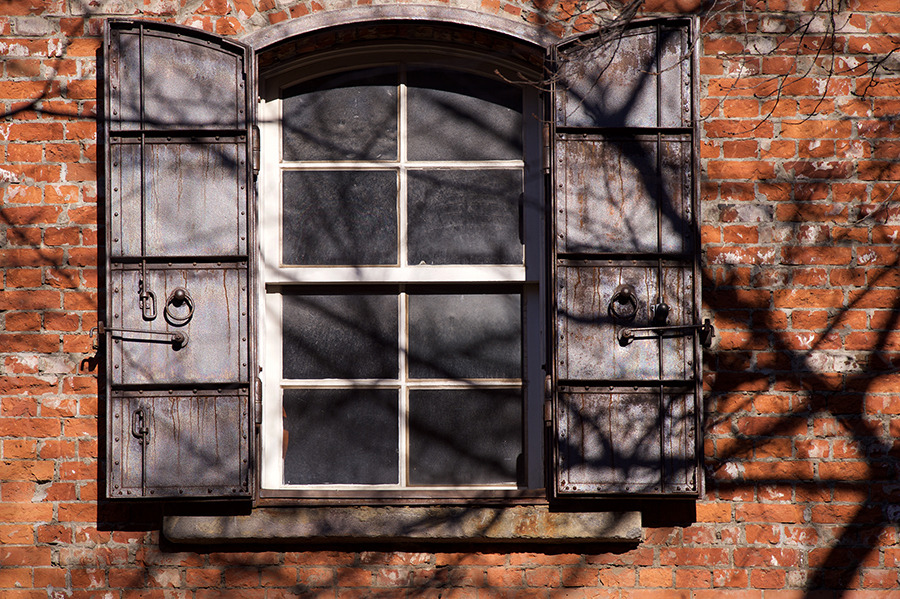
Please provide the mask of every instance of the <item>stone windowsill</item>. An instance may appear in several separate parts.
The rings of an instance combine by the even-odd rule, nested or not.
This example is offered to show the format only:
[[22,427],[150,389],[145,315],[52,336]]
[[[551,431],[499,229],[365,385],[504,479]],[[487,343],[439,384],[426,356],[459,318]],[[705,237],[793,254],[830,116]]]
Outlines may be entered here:
[[224,516],[169,516],[164,519],[163,532],[171,542],[195,544],[246,543],[305,543],[370,541],[451,542],[602,543],[619,542],[636,543],[641,541],[641,513],[637,511],[613,512],[553,512],[546,506],[479,507],[456,506],[415,507],[382,506],[351,506],[347,507],[271,507],[254,509],[250,515]]

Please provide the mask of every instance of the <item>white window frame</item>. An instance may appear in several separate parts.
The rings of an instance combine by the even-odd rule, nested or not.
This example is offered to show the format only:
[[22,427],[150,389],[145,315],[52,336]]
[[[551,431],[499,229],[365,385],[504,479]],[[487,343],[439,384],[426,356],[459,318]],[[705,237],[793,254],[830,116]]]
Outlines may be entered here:
[[[412,55],[410,62],[492,75],[499,69],[510,81],[521,79],[522,65],[483,54],[439,46],[381,44],[375,47],[322,53],[269,71],[260,77],[259,117],[261,156],[258,182],[260,247],[259,258],[260,335],[263,418],[261,433],[261,495],[301,493],[306,491],[394,493],[401,496],[417,490],[474,492],[545,490],[544,406],[545,346],[544,332],[545,222],[544,176],[541,170],[542,147],[541,120],[543,109],[541,93],[535,86],[523,85],[523,160],[410,162],[405,155],[406,143],[401,140],[398,160],[286,163],[281,157],[281,91],[301,81],[351,69],[393,64]],[[369,283],[398,283],[400,359],[405,359],[402,344],[406,331],[404,283],[435,284],[476,283],[509,284],[521,294],[525,324],[522,331],[523,363],[521,380],[478,380],[483,388],[523,387],[523,451],[525,458],[524,488],[513,485],[486,485],[458,487],[405,487],[405,460],[401,458],[400,485],[288,485],[283,483],[282,388],[338,387],[361,383],[375,387],[397,388],[398,384],[372,381],[326,379],[287,381],[281,379],[282,349],[281,334],[282,288],[315,285],[350,285]],[[398,266],[298,266],[281,264],[281,173],[286,170],[326,170],[338,167],[342,170],[395,169],[399,172],[399,251]],[[501,169],[522,168],[524,185],[523,236],[525,242],[523,265],[406,265],[406,174],[408,170],[446,168]],[[404,379],[405,367],[401,361],[399,385],[403,407],[406,388],[467,386],[470,381],[411,382]],[[398,139],[405,139],[406,84],[402,81],[399,96],[400,125]],[[401,452],[406,441],[401,423]]]

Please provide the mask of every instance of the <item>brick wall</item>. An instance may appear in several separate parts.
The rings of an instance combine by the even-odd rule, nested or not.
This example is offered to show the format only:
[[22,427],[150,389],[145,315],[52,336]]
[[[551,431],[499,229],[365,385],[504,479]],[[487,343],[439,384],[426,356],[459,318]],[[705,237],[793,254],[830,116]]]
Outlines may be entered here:
[[[319,2],[118,0],[0,0],[0,195],[0,320],[0,597],[86,597],[247,598],[360,596],[463,597],[659,597],[800,599],[837,596],[900,597],[900,463],[900,372],[900,302],[897,248],[900,232],[900,8],[894,0],[850,0],[840,5],[807,0],[724,2],[703,12],[700,73],[705,310],[715,319],[718,337],[706,357],[706,495],[694,504],[647,504],[643,543],[622,547],[499,548],[457,553],[436,552],[434,547],[265,551],[235,546],[186,551],[160,538],[161,505],[99,502],[98,370],[88,331],[96,324],[98,300],[96,57],[103,18],[116,15],[158,17],[226,34],[238,34],[325,9]],[[554,30],[588,27],[588,19],[577,15],[562,23],[577,7],[572,2],[523,4],[486,0],[452,5],[537,22],[549,19]],[[692,2],[674,2],[659,8],[700,11]]]

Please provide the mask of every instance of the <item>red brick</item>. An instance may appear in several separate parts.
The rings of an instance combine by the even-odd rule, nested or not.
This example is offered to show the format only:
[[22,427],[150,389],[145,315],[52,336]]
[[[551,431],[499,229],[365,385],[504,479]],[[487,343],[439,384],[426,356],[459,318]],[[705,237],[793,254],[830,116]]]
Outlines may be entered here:
[[0,250],[0,268],[10,267],[39,266],[48,266],[61,265],[64,260],[64,254],[62,249],[50,249],[42,248],[40,249],[24,249]]
[[59,291],[33,290],[27,291],[0,291],[0,310],[28,310],[59,309],[61,306],[61,299]]
[[723,565],[728,563],[728,553],[725,549],[713,548],[693,548],[683,547],[681,548],[664,548],[660,550],[660,564],[664,565],[685,566],[708,566]]

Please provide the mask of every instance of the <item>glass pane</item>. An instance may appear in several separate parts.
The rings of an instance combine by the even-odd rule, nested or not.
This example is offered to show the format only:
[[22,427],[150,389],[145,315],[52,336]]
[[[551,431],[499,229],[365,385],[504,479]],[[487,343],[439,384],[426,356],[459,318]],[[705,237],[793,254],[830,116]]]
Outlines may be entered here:
[[436,69],[421,70],[410,69],[407,80],[409,160],[457,160],[522,159],[522,91],[516,86],[500,81],[462,72]]
[[521,390],[467,389],[463,390],[427,390],[411,391],[409,401],[409,479],[410,484],[428,485],[441,484],[489,484],[514,483],[517,479],[517,463],[521,454]]
[[283,176],[283,222],[282,259],[284,264],[309,265],[355,265],[396,264],[398,259],[397,240],[397,177],[394,171],[332,171],[314,172],[284,171]]
[[396,295],[287,295],[283,295],[283,377],[290,379],[362,378],[395,379],[399,376],[397,347],[398,311]]
[[283,395],[285,444],[284,449],[284,482],[288,484],[397,484],[399,480],[398,433],[398,391],[393,389],[285,389]]
[[411,378],[442,378],[461,379],[484,378],[521,378],[521,300],[519,294],[468,294],[464,295],[410,295],[408,299],[409,307],[409,372]]
[[285,90],[282,103],[283,158],[288,161],[353,159],[360,160],[391,160],[397,158],[398,103],[397,98],[398,75],[396,68],[378,68],[338,74],[303,83]]
[[408,239],[410,264],[521,264],[523,260],[523,246],[519,236],[520,213],[520,200],[523,186],[521,170],[435,170],[431,171],[410,171],[408,186]]

